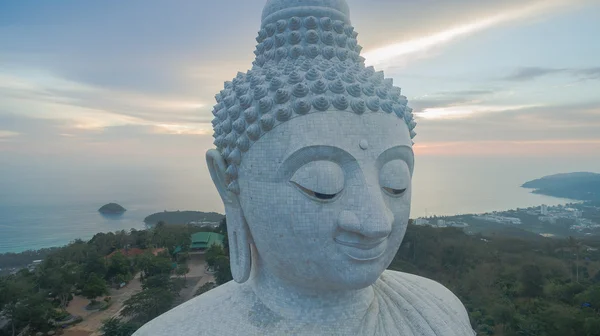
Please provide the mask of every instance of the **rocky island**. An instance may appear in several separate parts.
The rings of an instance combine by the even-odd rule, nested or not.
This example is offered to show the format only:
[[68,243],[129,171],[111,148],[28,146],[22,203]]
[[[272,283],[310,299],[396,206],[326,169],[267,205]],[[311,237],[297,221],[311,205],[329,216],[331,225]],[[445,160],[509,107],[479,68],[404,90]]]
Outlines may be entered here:
[[127,211],[125,208],[118,204],[114,203],[110,203],[103,206],[97,211],[101,213],[101,214],[112,215],[117,215],[122,214]]

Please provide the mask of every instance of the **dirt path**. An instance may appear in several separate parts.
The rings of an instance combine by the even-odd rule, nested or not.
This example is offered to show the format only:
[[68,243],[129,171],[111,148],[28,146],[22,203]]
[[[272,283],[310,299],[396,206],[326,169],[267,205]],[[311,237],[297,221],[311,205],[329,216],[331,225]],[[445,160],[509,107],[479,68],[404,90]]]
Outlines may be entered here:
[[82,322],[66,330],[64,335],[69,336],[77,336],[100,335],[99,330],[102,325],[103,321],[114,317],[122,308],[125,301],[133,295],[141,291],[141,285],[138,274],[127,286],[119,290],[111,289],[109,294],[112,298],[112,303],[109,308],[103,311],[89,312],[84,308],[89,304],[89,300],[82,297],[77,296],[72,300],[67,308],[68,312],[73,315],[77,315],[83,318]]
[[195,294],[200,287],[208,282],[215,282],[214,276],[206,271],[206,263],[203,254],[199,254],[191,253],[190,258],[188,262],[188,267],[190,268],[190,272],[186,275],[191,282],[191,288],[186,288],[180,293],[182,302],[185,302],[193,298]]
[[[141,285],[138,274],[127,286],[118,290],[111,289],[110,294],[112,298],[112,304],[107,310],[94,312],[90,312],[84,309],[90,303],[87,299],[77,296],[71,301],[66,310],[71,314],[83,317],[83,322],[65,330],[64,336],[101,336],[99,330],[104,320],[117,316],[121,310],[125,301],[133,295],[141,291]],[[214,282],[214,276],[210,273],[206,272],[206,265],[204,255],[196,253],[191,253],[188,265],[190,272],[186,275],[188,286],[182,290],[180,299],[181,303],[192,299],[197,290],[203,285],[208,282]]]

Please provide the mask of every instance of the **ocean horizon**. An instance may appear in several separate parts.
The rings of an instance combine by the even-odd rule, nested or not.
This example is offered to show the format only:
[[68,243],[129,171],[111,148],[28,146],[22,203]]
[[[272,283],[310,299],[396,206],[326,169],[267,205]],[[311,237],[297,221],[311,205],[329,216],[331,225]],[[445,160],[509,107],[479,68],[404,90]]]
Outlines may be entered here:
[[[95,233],[147,228],[143,219],[150,214],[163,211],[188,210],[223,213],[223,207],[205,167],[191,163],[186,164],[139,168],[135,167],[104,166],[86,170],[28,166],[17,172],[6,168],[0,168],[0,253],[15,252],[65,245],[76,239],[89,240]],[[411,218],[438,215],[472,214],[536,206],[565,204],[572,201],[532,193],[520,186],[527,181],[555,173],[578,171],[600,171],[600,162],[592,161],[583,167],[570,167],[568,163],[552,164],[546,159],[523,159],[519,161],[503,159],[460,159],[447,157],[437,158],[418,158],[413,179],[413,188]],[[97,210],[103,205],[111,202],[119,203],[127,209],[126,213],[116,218],[103,217]]]

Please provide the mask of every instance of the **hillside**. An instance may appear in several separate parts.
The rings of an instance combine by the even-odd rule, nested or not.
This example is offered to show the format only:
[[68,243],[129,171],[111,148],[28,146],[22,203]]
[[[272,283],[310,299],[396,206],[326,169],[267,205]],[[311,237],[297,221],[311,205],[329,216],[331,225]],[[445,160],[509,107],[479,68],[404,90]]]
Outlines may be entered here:
[[146,217],[144,220],[145,223],[152,225],[162,221],[168,224],[186,224],[190,223],[205,224],[218,224],[224,217],[224,215],[212,212],[209,213],[196,211],[163,211],[165,212],[156,213]]
[[535,189],[531,192],[555,197],[566,198],[585,201],[600,201],[600,174],[585,172],[579,172],[575,173],[570,173],[553,175],[530,181],[522,185],[522,188]]
[[[515,336],[531,335],[548,336],[600,336],[600,240],[596,237],[555,239],[532,236],[511,228],[493,233],[468,235],[457,228],[435,228],[424,226],[408,225],[405,238],[388,269],[424,276],[440,283],[450,289],[465,305],[473,326],[478,335]],[[181,277],[169,276],[173,264],[180,260],[167,254],[147,258],[126,260],[115,256],[106,266],[103,257],[126,246],[131,249],[147,249],[148,247],[189,246],[190,235],[199,229],[190,226],[168,225],[148,229],[96,234],[89,242],[77,241],[46,254],[35,272],[19,272],[10,276],[0,276],[0,298],[9,298],[18,304],[32,302],[36,303],[32,314],[17,314],[17,333],[30,324],[33,314],[44,317],[36,321],[34,332],[41,330],[46,334],[49,315],[60,311],[59,307],[68,305],[73,288],[78,289],[93,273],[102,288],[123,277],[131,280],[130,285],[143,285],[141,292],[131,301],[114,300],[111,308],[122,303],[138,319],[132,324],[126,324],[133,320],[117,319],[105,324],[119,327],[126,331],[117,335],[129,336],[142,324],[180,303],[176,297],[185,290]],[[223,263],[214,276],[221,285],[231,279],[226,251],[221,250]],[[140,271],[153,273],[140,284],[139,277],[131,278]],[[89,315],[83,323],[89,327],[97,315]],[[0,336],[13,336],[12,329],[0,330]],[[154,305],[150,307],[141,298],[152,297]],[[73,273],[60,272],[69,264]],[[168,282],[148,281],[150,279],[164,279]],[[20,290],[16,296],[12,290]]]

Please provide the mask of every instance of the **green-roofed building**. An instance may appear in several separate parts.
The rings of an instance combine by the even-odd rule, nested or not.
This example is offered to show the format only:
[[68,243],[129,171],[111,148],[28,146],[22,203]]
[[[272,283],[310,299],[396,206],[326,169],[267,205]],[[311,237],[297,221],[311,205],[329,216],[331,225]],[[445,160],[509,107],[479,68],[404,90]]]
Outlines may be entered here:
[[224,236],[220,234],[212,232],[199,232],[191,235],[191,241],[190,250],[195,251],[204,251],[214,244],[219,244],[217,245],[223,246]]

